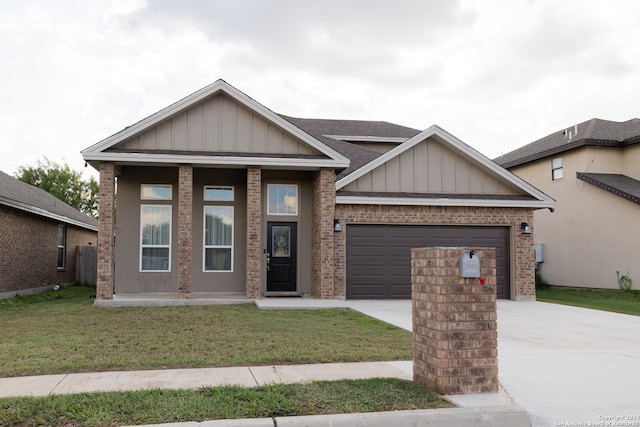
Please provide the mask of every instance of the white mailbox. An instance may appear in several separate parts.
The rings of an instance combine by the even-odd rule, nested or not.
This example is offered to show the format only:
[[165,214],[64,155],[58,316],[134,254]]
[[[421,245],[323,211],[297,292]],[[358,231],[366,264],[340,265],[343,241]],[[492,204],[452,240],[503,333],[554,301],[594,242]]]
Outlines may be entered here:
[[478,257],[473,250],[471,250],[460,257],[459,262],[460,276],[464,278],[480,278],[480,261]]

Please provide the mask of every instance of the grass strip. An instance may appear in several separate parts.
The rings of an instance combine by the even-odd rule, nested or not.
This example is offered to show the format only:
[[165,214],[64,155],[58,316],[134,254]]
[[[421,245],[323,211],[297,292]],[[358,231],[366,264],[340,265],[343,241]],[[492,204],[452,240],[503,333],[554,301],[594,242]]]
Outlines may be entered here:
[[171,390],[155,389],[146,391],[95,393],[22,398],[0,398],[0,425],[10,427],[51,426],[80,427],[153,424],[222,419],[257,418],[288,416],[444,408],[453,406],[424,387],[410,381],[377,378],[364,380],[322,381],[291,385],[277,384],[253,388],[244,388],[235,386],[202,388],[198,390]]
[[261,310],[250,304],[222,306],[152,307],[96,307],[88,296],[95,293],[95,287],[71,287],[43,294],[0,301],[0,324],[4,327],[0,339],[0,377],[82,372],[235,366],[400,360],[412,360],[411,333],[383,322],[346,309],[296,310]]
[[544,285],[537,287],[536,292],[537,300],[540,301],[600,310],[633,315],[640,315],[640,291],[624,291],[616,289],[600,289],[570,288]]

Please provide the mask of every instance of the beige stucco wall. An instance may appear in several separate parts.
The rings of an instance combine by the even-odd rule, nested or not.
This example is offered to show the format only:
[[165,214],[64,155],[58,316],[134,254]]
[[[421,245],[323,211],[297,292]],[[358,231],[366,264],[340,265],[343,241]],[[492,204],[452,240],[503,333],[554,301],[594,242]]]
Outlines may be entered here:
[[[535,242],[544,244],[545,258],[539,269],[540,277],[551,285],[600,288],[618,288],[616,271],[630,276],[635,282],[634,288],[638,288],[640,281],[640,244],[637,221],[640,217],[640,206],[576,178],[576,172],[603,173],[622,173],[632,176],[628,157],[623,158],[624,151],[615,148],[597,147],[589,147],[563,153],[564,179],[556,181],[551,181],[551,161],[555,156],[510,170],[557,200],[554,212],[539,210],[534,212],[534,230]],[[640,162],[640,146],[628,148],[626,154],[633,150],[633,158]],[[634,172],[637,176],[637,162]]]
[[[177,187],[178,167],[122,167],[118,179],[116,224],[115,293],[146,292],[177,292],[177,275],[178,259],[177,242],[178,200]],[[193,188],[192,257],[192,292],[245,293],[246,287],[247,196],[247,171],[243,169],[194,168]],[[267,236],[267,223],[271,221],[297,222],[297,291],[304,294],[311,293],[311,227],[312,173],[296,171],[274,171],[264,170],[262,176],[262,231],[261,272],[266,271],[264,252]],[[140,240],[140,204],[172,205],[171,272],[139,272]],[[205,205],[234,205],[234,259],[232,272],[203,272],[203,211]],[[295,184],[299,185],[299,211],[297,216],[267,215],[267,185],[274,183]],[[140,196],[140,184],[173,184],[172,201],[141,201]],[[203,202],[204,185],[234,186],[234,202]],[[261,274],[261,294],[266,291],[266,274]]]

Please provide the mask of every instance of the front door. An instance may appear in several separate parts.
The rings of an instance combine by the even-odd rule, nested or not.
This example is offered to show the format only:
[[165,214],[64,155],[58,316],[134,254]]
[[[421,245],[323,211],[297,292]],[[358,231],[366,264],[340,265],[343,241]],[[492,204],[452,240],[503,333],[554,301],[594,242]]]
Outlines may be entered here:
[[286,222],[270,222],[266,225],[268,229],[267,244],[267,292],[296,292],[296,260],[297,238],[296,223]]

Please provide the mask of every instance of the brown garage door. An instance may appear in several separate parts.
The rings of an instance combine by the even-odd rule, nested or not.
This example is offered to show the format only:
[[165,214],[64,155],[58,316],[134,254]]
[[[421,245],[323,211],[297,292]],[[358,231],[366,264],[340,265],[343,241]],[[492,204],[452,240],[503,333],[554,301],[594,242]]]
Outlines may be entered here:
[[346,271],[347,299],[411,299],[410,248],[438,246],[461,247],[496,247],[497,281],[497,298],[509,298],[509,247],[508,228],[502,227],[385,225],[355,225],[349,224],[346,228]]

